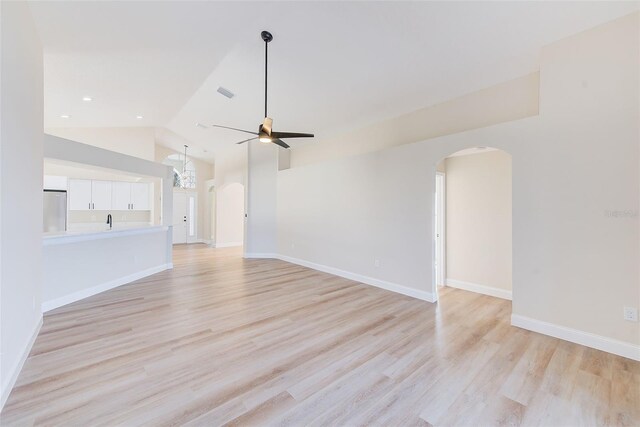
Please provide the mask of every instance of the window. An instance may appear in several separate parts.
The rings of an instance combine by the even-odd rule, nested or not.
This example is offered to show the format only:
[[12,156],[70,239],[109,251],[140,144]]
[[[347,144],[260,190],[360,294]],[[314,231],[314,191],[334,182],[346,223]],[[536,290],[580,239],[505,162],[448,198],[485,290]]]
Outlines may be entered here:
[[173,175],[174,173],[173,186],[176,188],[196,189],[196,172],[192,161],[187,158],[185,163],[185,155],[176,153],[168,156],[163,162],[163,164],[173,166]]

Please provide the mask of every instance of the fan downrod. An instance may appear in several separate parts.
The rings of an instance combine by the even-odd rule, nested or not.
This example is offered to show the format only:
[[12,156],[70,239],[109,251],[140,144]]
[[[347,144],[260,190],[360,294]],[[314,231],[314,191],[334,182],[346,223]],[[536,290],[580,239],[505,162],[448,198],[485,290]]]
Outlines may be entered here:
[[267,31],[263,31],[262,30],[261,35],[262,40],[268,43],[273,40],[273,37],[271,33]]

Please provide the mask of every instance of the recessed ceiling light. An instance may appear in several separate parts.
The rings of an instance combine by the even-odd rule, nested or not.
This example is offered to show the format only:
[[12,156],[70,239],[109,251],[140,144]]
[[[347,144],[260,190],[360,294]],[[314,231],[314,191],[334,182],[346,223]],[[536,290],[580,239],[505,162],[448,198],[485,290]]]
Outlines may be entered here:
[[65,114],[60,116],[60,117],[64,119],[68,119],[72,116]]
[[140,119],[138,120],[145,118],[141,115],[137,115],[136,118],[136,119]]
[[81,99],[84,101],[89,102],[93,100],[93,98],[89,96],[85,96]]

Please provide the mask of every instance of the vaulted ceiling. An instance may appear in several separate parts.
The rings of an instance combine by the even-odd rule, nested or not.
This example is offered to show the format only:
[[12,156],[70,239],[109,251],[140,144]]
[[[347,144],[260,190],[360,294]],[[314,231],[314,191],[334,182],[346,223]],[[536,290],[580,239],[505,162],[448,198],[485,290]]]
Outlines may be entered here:
[[[638,2],[188,2],[45,2],[29,2],[45,50],[45,127],[164,126],[192,143],[197,157],[208,158],[238,147],[233,142],[243,139],[244,134],[195,126],[214,123],[254,130],[262,120],[264,48],[259,31],[271,30],[275,39],[270,45],[270,114],[277,129],[316,132],[318,139],[437,103],[537,70],[540,47],[639,9]],[[216,92],[221,85],[236,95],[231,100]],[[84,96],[93,97],[91,102],[81,101]]]

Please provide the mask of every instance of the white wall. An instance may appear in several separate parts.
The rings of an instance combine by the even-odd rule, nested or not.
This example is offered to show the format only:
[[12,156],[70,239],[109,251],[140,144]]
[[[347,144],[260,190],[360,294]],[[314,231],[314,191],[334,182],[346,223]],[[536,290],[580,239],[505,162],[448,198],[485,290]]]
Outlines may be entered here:
[[[278,173],[278,250],[282,255],[344,270],[427,292],[433,288],[432,226],[434,177],[437,161],[457,151],[476,146],[493,146],[513,155],[513,322],[529,327],[640,359],[640,324],[623,320],[623,305],[639,306],[640,284],[638,280],[639,240],[639,130],[638,121],[639,66],[638,13],[549,45],[541,53],[540,86],[540,115],[366,154],[286,170]],[[374,267],[377,256],[381,267]]]
[[267,256],[275,253],[277,249],[277,199],[278,147],[273,144],[265,144],[258,141],[247,142],[248,148],[248,167],[246,195],[246,209],[247,215],[244,251],[246,257],[258,257]]
[[43,250],[44,255],[43,308],[46,311],[169,268],[171,264],[171,253],[165,249],[171,244],[166,227],[155,227],[141,230],[113,231],[86,239],[81,236],[50,238],[45,240]]
[[77,127],[70,127],[66,128],[46,128],[48,134],[94,146],[116,152],[148,160],[154,161],[155,155],[155,143],[156,129],[147,127],[128,127],[124,128],[110,127],[89,128]]
[[222,153],[216,156],[215,169],[215,184],[218,188],[231,183],[239,183],[245,185],[247,181],[248,153],[248,144],[242,144],[244,145],[234,147],[234,150],[230,150],[225,153]]
[[27,2],[0,2],[1,28],[1,59],[0,74],[1,78],[0,103],[0,274],[0,351],[1,407],[4,403],[27,356],[41,322],[42,238],[43,86],[43,70],[42,49]]
[[512,292],[512,186],[511,156],[501,150],[446,158],[446,275],[447,283],[453,286],[473,285]]
[[45,176],[56,177],[65,177],[73,179],[89,179],[114,181],[139,182],[150,181],[144,177],[122,173],[121,171],[104,169],[95,167],[89,167],[82,165],[63,162],[45,158],[43,171]]
[[216,230],[215,241],[216,247],[238,246],[242,245],[244,237],[244,215],[245,211],[244,206],[245,199],[244,186],[238,183],[233,183],[222,187],[216,193]]
[[432,301],[431,276],[430,200],[435,184],[424,155],[415,153],[415,145],[410,144],[383,151],[281,171],[278,175],[278,254],[357,274],[366,278],[372,278],[398,287],[415,289],[422,298]]
[[426,107],[410,113],[343,134],[328,138],[315,140],[291,151],[290,166],[295,167],[323,160],[334,159],[350,155],[355,155],[409,143],[479,128],[523,118],[538,115],[539,72],[528,75],[518,78],[435,105]]

